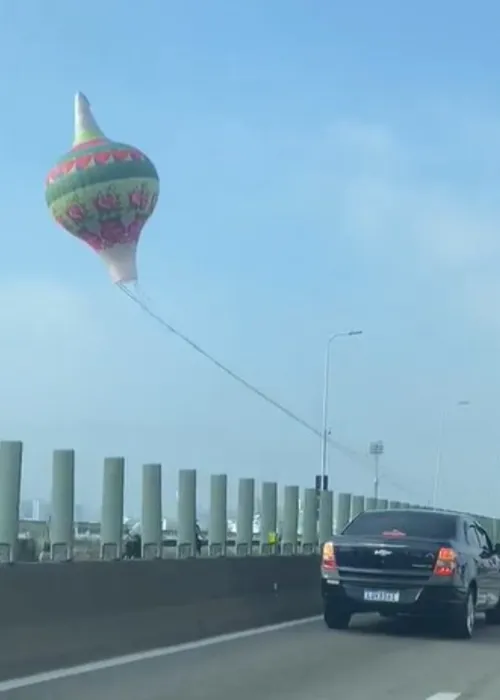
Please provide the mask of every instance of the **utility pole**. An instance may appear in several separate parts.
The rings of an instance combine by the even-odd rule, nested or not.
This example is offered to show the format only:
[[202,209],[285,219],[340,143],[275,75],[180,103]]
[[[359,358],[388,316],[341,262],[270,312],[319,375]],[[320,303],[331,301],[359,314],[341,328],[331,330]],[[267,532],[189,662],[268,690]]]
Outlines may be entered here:
[[347,332],[337,333],[333,333],[328,337],[325,349],[323,390],[323,413],[321,443],[321,490],[327,490],[328,454],[328,440],[330,433],[328,429],[329,388],[330,380],[330,358],[331,346],[334,340],[338,338],[357,336],[362,334],[363,330],[352,330]]
[[450,417],[450,408],[465,407],[469,406],[471,402],[468,400],[459,400],[449,406],[445,406],[442,412],[440,423],[439,432],[438,443],[435,462],[434,477],[432,497],[432,507],[436,509],[438,500],[438,494],[441,476],[444,444],[444,439],[446,431],[447,423]]
[[379,440],[370,443],[369,450],[374,459],[374,498],[378,500],[379,494],[379,464],[381,455],[384,453],[384,445],[383,441]]

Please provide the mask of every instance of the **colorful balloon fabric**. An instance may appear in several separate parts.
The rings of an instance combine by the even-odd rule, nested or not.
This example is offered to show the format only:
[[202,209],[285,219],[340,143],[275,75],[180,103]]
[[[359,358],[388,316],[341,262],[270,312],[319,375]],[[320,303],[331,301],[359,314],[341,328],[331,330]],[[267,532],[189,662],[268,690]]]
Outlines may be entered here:
[[143,227],[155,209],[159,194],[159,177],[154,165],[145,154],[134,147],[108,140],[98,126],[85,96],[78,92],[75,98],[75,134],[73,148],[55,164],[46,178],[46,201],[53,218],[67,231],[91,246],[104,261],[114,283],[127,283],[137,280],[136,254],[137,246]]

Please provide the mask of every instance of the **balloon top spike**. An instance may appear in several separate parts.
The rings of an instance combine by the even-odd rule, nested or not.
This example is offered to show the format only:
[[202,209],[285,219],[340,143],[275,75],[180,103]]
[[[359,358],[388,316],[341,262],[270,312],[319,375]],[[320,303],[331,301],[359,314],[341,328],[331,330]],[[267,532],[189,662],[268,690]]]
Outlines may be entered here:
[[89,101],[83,93],[79,92],[75,95],[74,112],[75,123],[74,132],[74,140],[73,145],[74,147],[93,140],[106,138],[104,134],[99,127],[92,113]]

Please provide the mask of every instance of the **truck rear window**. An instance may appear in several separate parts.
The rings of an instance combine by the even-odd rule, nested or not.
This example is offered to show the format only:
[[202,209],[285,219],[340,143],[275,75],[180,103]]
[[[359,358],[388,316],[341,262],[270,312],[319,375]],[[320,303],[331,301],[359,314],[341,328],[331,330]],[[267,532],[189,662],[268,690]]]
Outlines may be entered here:
[[456,516],[426,511],[416,512],[394,511],[378,511],[362,513],[344,529],[342,534],[361,536],[379,536],[399,538],[410,537],[417,537],[432,539],[448,539],[456,537]]

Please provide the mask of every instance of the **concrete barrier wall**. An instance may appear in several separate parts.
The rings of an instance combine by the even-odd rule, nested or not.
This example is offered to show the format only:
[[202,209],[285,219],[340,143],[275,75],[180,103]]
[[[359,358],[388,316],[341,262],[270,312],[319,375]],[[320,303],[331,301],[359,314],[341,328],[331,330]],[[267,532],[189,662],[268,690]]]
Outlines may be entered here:
[[169,645],[174,645],[207,637],[314,615],[320,612],[319,564],[317,556],[264,557],[252,558],[201,559],[109,562],[19,564],[0,569],[0,618],[2,629],[0,637],[0,680]]

